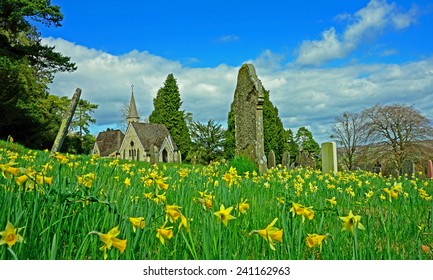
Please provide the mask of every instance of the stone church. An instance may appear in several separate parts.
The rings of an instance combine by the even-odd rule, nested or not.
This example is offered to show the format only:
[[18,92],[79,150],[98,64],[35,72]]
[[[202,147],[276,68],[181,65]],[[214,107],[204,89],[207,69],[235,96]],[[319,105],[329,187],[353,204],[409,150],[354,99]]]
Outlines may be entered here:
[[167,162],[173,162],[177,163],[181,162],[181,158],[180,153],[166,126],[161,124],[155,124],[139,122],[140,118],[135,103],[134,93],[132,92],[129,108],[129,113],[127,117],[128,124],[125,135],[119,130],[111,130],[99,133],[98,137],[93,149],[93,153],[97,153],[103,156],[114,156],[120,159],[140,161],[144,161],[152,163]]

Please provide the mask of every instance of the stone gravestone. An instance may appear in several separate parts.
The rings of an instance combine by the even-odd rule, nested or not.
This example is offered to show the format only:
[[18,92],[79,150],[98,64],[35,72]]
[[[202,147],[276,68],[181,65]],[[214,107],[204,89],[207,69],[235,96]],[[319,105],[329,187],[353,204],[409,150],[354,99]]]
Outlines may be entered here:
[[275,153],[272,149],[269,153],[267,161],[267,165],[268,169],[275,168],[276,166],[276,162]]
[[267,160],[264,151],[263,113],[264,90],[262,85],[256,74],[255,67],[251,64],[244,64],[240,69],[238,74],[236,87],[234,95],[233,108],[235,119],[235,137],[236,145],[235,156],[243,156],[255,162],[261,174],[267,172]]
[[296,162],[298,166],[306,168],[310,168],[314,169],[316,166],[316,161],[315,156],[314,154],[307,151],[300,151],[296,159]]
[[407,178],[411,179],[414,173],[415,173],[415,169],[414,162],[411,160],[404,160],[402,163],[402,175],[405,176],[407,175]]
[[398,179],[400,175],[398,169],[394,168],[391,170],[391,174],[392,178],[397,179]]
[[389,169],[390,167],[390,173],[392,177],[392,178],[397,179],[399,178],[400,174],[399,168],[398,167],[398,163],[396,161],[392,161],[394,162],[391,162]]
[[431,160],[428,160],[427,173],[427,177],[428,179],[432,179],[433,175],[433,165]]
[[285,151],[282,156],[282,164],[283,168],[289,169],[290,167],[290,155],[289,151]]
[[337,154],[336,143],[334,142],[324,142],[326,143],[322,143],[321,151],[322,157],[322,172],[325,173],[331,173],[335,175],[336,175],[338,171],[337,168]]

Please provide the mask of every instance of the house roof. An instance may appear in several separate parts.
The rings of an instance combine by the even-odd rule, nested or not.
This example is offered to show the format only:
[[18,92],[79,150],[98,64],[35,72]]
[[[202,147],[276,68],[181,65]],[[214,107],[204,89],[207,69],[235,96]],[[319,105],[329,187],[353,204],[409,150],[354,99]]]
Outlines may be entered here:
[[[171,137],[167,128],[165,125],[160,124],[144,123],[133,122],[129,124],[131,124],[135,131],[143,146],[146,151],[152,151],[153,145],[160,147],[163,143],[164,139],[167,137]],[[178,150],[176,145],[173,141],[174,150]]]
[[119,150],[124,137],[124,135],[122,131],[118,130],[106,130],[108,131],[100,132],[97,137],[96,141],[101,156],[108,156],[113,153]]

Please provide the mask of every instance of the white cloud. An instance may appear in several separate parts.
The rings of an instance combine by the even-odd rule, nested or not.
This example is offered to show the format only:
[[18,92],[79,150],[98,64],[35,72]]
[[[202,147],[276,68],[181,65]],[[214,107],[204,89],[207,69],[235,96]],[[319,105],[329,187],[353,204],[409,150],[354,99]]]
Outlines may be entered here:
[[414,8],[406,12],[401,12],[398,6],[394,3],[389,3],[385,0],[371,0],[367,6],[356,12],[353,16],[346,13],[336,17],[340,21],[351,19],[351,24],[349,24],[341,35],[337,34],[336,29],[332,27],[322,33],[322,38],[319,40],[309,40],[302,42],[297,52],[298,56],[296,62],[302,65],[319,65],[332,60],[345,57],[361,45],[378,37],[389,28],[393,28],[397,30],[407,28],[416,21],[418,11]]
[[320,40],[304,41],[301,45],[299,49],[299,54],[297,59],[297,63],[304,65],[319,65],[323,63],[332,59],[341,58],[346,56],[348,52],[350,52],[355,47],[351,44],[346,44],[338,39],[336,32],[334,28],[330,28],[322,33],[322,39]]
[[[83,88],[82,98],[100,105],[95,114],[97,122],[91,131],[98,132],[108,127],[117,128],[121,117],[121,107],[129,102],[131,90],[130,84],[134,84],[134,90],[138,109],[142,119],[147,118],[153,109],[153,99],[169,73],[173,73],[178,83],[183,104],[181,109],[192,113],[194,120],[202,122],[212,119],[225,125],[236,85],[238,67],[223,65],[210,68],[194,68],[186,67],[177,61],[173,61],[145,52],[132,51],[124,55],[116,56],[81,46],[59,39],[48,38],[44,41],[55,46],[56,50],[70,57],[78,65],[78,70],[72,73],[62,73],[57,75],[51,87],[51,92],[61,96],[65,95],[71,97],[76,87]],[[429,118],[433,118],[433,100],[429,97],[433,91],[433,58],[405,64],[388,64],[354,65],[337,68],[318,69],[308,68],[300,68],[294,65],[276,68],[269,64],[252,62],[256,67],[257,74],[266,89],[270,91],[270,98],[279,111],[279,115],[285,127],[295,131],[302,126],[308,126],[318,142],[328,141],[326,130],[337,115],[345,111],[358,112],[377,103],[402,103],[415,106]],[[269,50],[264,54],[269,57],[275,57]]]
[[240,40],[240,37],[236,35],[224,35],[226,36],[222,36],[218,38],[217,38],[216,42],[219,43],[226,43],[235,42]]

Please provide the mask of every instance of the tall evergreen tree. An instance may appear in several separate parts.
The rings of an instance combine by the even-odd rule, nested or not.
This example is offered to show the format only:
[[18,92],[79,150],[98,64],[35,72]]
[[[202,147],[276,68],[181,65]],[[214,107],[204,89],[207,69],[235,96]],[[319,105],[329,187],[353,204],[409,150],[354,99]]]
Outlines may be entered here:
[[[278,115],[278,109],[274,106],[270,100],[270,96],[269,91],[265,90],[264,92],[263,115],[264,137],[264,146],[265,154],[268,155],[271,149],[275,153],[277,162],[281,162],[282,154],[288,149],[287,138],[287,134],[284,128],[281,120]],[[225,157],[229,159],[233,158],[235,154],[235,118],[232,105],[228,117],[228,127],[226,133],[226,137],[224,145],[225,151]]]
[[166,126],[182,154],[184,159],[190,147],[191,140],[185,118],[185,111],[180,110],[182,103],[178,86],[173,74],[169,74],[167,77],[163,87],[159,89],[155,98],[153,99],[154,109],[149,117],[149,122],[152,123],[164,124]]
[[56,72],[71,71],[76,69],[75,65],[70,62],[70,58],[54,51],[54,47],[43,45],[40,35],[33,23],[38,22],[51,27],[59,27],[63,17],[59,6],[53,5],[47,0],[0,0],[0,129],[0,138],[6,138],[10,133],[19,143],[35,148],[48,148],[55,139],[46,131],[52,129],[52,122],[54,117],[51,112],[53,103],[48,98],[48,84],[52,82]]
[[291,129],[287,129],[286,131],[288,148],[290,155],[291,162],[293,162],[295,161],[297,156],[299,153],[299,147],[295,140],[293,132]]
[[281,162],[282,156],[284,151],[288,150],[287,135],[281,120],[278,115],[278,109],[272,103],[270,100],[269,90],[264,91],[263,115],[264,137],[264,147],[265,153],[267,156],[272,149],[274,151],[277,162]]
[[305,127],[300,127],[297,132],[295,138],[295,140],[299,147],[300,151],[303,151],[317,155],[320,151],[320,147],[318,143],[314,140],[312,133]]

